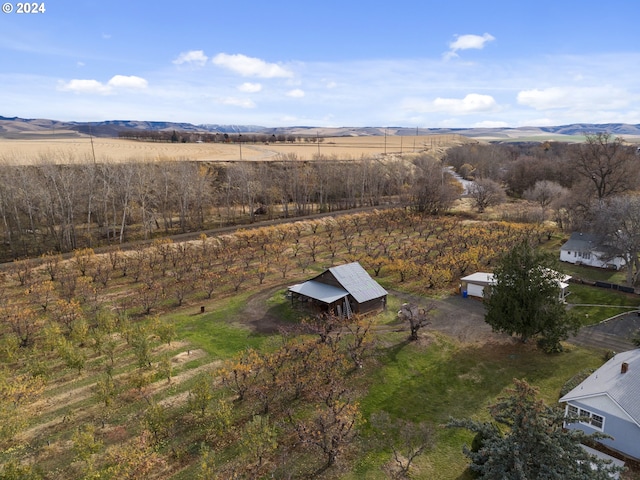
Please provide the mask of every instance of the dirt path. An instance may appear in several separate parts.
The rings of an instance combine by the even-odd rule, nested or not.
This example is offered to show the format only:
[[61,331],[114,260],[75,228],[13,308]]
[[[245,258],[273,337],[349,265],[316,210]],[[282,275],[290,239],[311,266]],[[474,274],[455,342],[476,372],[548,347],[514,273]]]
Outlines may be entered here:
[[[436,331],[447,335],[463,343],[513,343],[514,339],[510,336],[493,332],[491,328],[484,320],[485,309],[482,303],[472,299],[455,295],[440,299],[432,299],[395,290],[390,290],[389,294],[395,296],[403,301],[425,306],[432,303],[436,306],[430,324],[423,331]],[[273,296],[277,291],[285,288],[294,282],[287,282],[264,290],[251,296],[237,321],[242,324],[249,326],[255,332],[264,334],[277,333],[281,327],[290,326],[272,312],[267,304],[267,300]],[[386,325],[378,327],[376,331],[409,330],[401,325]]]
[[508,335],[493,332],[491,327],[484,321],[485,309],[484,305],[480,302],[471,298],[464,298],[458,295],[454,295],[441,299],[432,299],[391,289],[389,293],[408,303],[412,303],[423,306],[433,304],[435,309],[432,315],[431,322],[424,330],[443,333],[463,343],[476,343],[509,344],[514,343],[514,338]]
[[276,333],[287,324],[281,320],[278,316],[271,312],[267,302],[278,291],[286,288],[296,282],[292,281],[270,287],[249,297],[246,305],[238,319],[239,323],[247,325],[254,331],[261,334],[269,334]]

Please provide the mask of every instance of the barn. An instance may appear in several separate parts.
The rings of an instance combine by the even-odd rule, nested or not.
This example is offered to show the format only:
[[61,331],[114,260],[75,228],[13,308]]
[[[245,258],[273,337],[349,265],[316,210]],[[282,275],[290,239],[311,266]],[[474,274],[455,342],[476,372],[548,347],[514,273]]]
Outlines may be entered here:
[[375,281],[358,262],[346,264],[329,268],[319,275],[303,283],[290,286],[288,291],[292,301],[308,302],[312,307],[322,312],[329,312],[341,316],[350,316],[354,313],[363,314],[380,311],[385,308],[388,292]]

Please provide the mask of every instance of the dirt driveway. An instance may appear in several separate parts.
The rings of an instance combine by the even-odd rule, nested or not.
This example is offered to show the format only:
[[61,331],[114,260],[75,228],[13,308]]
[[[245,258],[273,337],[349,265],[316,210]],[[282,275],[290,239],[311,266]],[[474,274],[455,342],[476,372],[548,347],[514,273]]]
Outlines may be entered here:
[[[492,332],[491,327],[484,322],[485,308],[480,301],[455,295],[440,299],[431,299],[398,291],[392,290],[388,292],[402,301],[425,306],[431,303],[435,303],[435,309],[431,322],[423,331],[435,331],[443,333],[464,343],[511,343],[515,341],[511,336]],[[248,299],[239,322],[247,325],[256,332],[266,334],[278,332],[279,328],[286,325],[269,309],[267,302],[277,291],[287,287],[286,283],[255,294]]]
[[459,295],[454,295],[441,299],[431,299],[396,291],[390,291],[389,293],[399,298],[404,302],[415,303],[419,305],[427,305],[433,303],[435,307],[430,326],[425,327],[425,331],[435,331],[443,333],[463,343],[506,343],[510,344],[516,341],[512,336],[493,332],[491,327],[484,320],[485,308],[481,301],[470,298],[464,298]]

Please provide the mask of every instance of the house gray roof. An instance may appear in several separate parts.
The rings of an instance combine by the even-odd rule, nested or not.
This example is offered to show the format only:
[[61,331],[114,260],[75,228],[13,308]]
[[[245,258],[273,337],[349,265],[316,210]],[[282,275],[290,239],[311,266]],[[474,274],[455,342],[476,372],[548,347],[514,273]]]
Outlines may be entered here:
[[603,243],[603,239],[601,236],[591,233],[573,232],[568,241],[561,246],[561,250],[572,251],[592,252],[596,251],[609,254],[615,253],[619,253],[619,251],[610,246]]
[[[580,400],[604,395],[608,397],[630,416],[636,424],[640,426],[640,381],[640,348],[625,352],[619,353],[609,360],[575,388],[561,398],[559,402],[569,402],[573,400]],[[626,373],[621,373],[622,363],[627,363],[628,369]]]
[[595,234],[589,233],[573,232],[570,237],[568,241],[561,246],[561,250],[575,251],[590,251],[600,246],[601,238]]
[[329,270],[344,289],[350,293],[358,303],[363,303],[367,301],[382,297],[389,293],[377,283],[358,262],[351,263],[330,268]]
[[306,282],[289,287],[290,291],[327,303],[332,303],[335,301],[347,296],[348,292],[344,289],[311,280]]

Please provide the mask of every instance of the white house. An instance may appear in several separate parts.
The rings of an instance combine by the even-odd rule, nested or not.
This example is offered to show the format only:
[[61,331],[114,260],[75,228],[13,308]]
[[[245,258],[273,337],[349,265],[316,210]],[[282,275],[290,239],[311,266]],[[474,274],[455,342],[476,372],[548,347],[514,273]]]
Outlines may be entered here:
[[625,261],[623,257],[616,254],[620,253],[612,247],[601,243],[601,238],[594,234],[575,232],[570,235],[569,240],[562,245],[560,251],[560,260],[574,264],[579,264],[602,268],[609,268],[618,270],[625,265]]
[[[461,278],[461,292],[464,297],[469,296],[482,298],[487,297],[490,293],[491,286],[497,284],[493,273],[477,272],[475,273]],[[559,289],[559,301],[564,302],[568,292],[569,283],[568,282],[572,276],[559,274],[556,272],[554,272],[560,276],[558,283]]]
[[612,439],[599,439],[600,444],[640,461],[640,349],[618,353],[567,394],[558,400],[565,405],[566,416],[581,418],[565,425],[570,429],[581,429],[587,433],[600,432],[609,435]]

